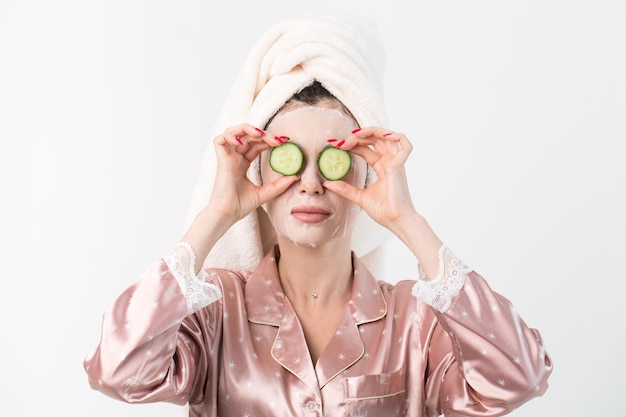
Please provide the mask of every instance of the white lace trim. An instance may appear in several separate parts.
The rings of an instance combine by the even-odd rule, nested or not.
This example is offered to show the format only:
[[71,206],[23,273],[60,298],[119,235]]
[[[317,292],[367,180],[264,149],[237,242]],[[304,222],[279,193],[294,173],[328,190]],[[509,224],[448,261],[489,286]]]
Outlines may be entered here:
[[452,299],[463,287],[467,273],[472,270],[465,265],[443,244],[438,251],[439,268],[438,273],[435,279],[429,280],[426,275],[425,271],[419,265],[419,279],[413,287],[412,294],[419,299],[441,312],[445,312],[450,307]]
[[193,248],[187,242],[179,242],[170,253],[163,258],[169,268],[177,281],[186,300],[189,314],[193,313],[220,299],[222,295],[220,288],[214,284],[206,282],[207,274],[205,270],[201,269],[200,276],[196,276],[194,269],[196,258]]

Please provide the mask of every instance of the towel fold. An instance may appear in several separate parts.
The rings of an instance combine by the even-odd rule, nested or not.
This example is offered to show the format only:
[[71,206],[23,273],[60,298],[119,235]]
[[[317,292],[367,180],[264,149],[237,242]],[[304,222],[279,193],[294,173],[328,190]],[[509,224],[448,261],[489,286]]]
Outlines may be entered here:
[[[387,126],[387,120],[383,99],[384,51],[375,21],[367,18],[348,16],[306,16],[279,22],[261,36],[241,68],[214,127],[212,138],[231,126],[245,122],[261,128],[292,95],[317,80],[349,109],[360,126]],[[205,266],[229,268],[235,270],[253,270],[276,239],[264,210],[260,208],[237,223],[218,241],[204,262]],[[375,275],[384,271],[382,255],[383,245],[394,235],[361,212],[353,230],[353,250]],[[213,184],[216,164],[212,142],[206,151],[193,194],[186,225],[190,225],[197,213],[207,204]],[[258,165],[253,164],[248,172],[249,179],[258,184]],[[368,182],[376,181],[373,175]]]

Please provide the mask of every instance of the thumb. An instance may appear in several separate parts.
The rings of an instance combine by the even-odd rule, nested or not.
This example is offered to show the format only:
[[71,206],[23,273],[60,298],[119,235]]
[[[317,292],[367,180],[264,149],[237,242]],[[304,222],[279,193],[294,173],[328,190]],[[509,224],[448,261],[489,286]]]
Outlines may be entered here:
[[326,181],[323,183],[323,187],[356,204],[362,207],[361,201],[362,199],[362,190],[346,182],[342,181]]
[[274,198],[286,191],[292,184],[299,180],[299,177],[295,176],[285,176],[277,179],[268,184],[263,185],[258,188],[259,206]]

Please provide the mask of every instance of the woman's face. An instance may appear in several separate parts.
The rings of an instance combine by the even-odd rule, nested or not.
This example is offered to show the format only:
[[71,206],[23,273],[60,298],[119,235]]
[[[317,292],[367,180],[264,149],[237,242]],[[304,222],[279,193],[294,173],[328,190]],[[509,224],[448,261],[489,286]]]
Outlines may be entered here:
[[[300,179],[281,195],[270,201],[264,206],[275,229],[278,236],[286,238],[298,245],[313,247],[338,238],[349,238],[352,225],[360,209],[357,205],[322,187],[324,179],[317,166],[317,157],[324,147],[328,145],[327,140],[333,138],[340,140],[349,136],[354,129],[358,127],[354,121],[337,108],[326,106],[312,106],[304,104],[276,115],[266,130],[276,136],[287,136],[293,142],[300,146],[304,154],[304,166],[300,174]],[[341,180],[358,187],[364,187],[367,168],[364,159],[352,154],[353,161],[351,171]],[[261,177],[264,183],[269,183],[281,175],[273,171],[269,165],[269,150],[261,154]]]

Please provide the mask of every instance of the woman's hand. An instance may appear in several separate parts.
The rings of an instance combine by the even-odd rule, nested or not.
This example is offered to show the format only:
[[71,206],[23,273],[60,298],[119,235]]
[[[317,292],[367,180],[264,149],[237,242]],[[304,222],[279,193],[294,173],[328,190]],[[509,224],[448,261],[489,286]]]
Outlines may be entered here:
[[249,124],[241,124],[228,129],[214,139],[217,162],[217,168],[213,190],[207,207],[211,212],[219,214],[234,223],[248,214],[267,201],[281,194],[295,181],[298,177],[282,177],[268,184],[256,185],[245,176],[251,163],[265,150],[281,144],[282,139],[276,138]]
[[397,234],[403,220],[417,214],[412,203],[407,181],[405,169],[405,164],[413,147],[404,134],[392,132],[378,127],[367,127],[355,131],[341,143],[341,148],[360,156],[371,166],[378,178],[376,182],[363,189],[351,185],[342,181],[325,181],[323,185],[327,189],[336,193],[362,207],[372,219]]
[[194,220],[183,236],[181,240],[191,245],[196,256],[194,267],[196,275],[200,269],[204,260],[215,244],[231,226],[264,203],[285,191],[293,182],[297,181],[297,177],[281,177],[270,183],[262,185],[256,185],[246,177],[249,166],[263,151],[280,144],[282,139],[276,138],[249,124],[242,124],[228,129],[214,139],[217,163],[214,185],[208,204],[196,216]]
[[417,213],[412,203],[405,171],[405,164],[413,147],[404,134],[392,132],[378,127],[368,127],[356,131],[341,144],[341,148],[360,156],[373,168],[378,177],[377,181],[362,190],[343,181],[325,181],[323,185],[327,189],[338,194],[363,208],[371,218],[390,230],[407,245],[429,277],[437,277],[439,268],[438,251],[442,243],[423,217]]

